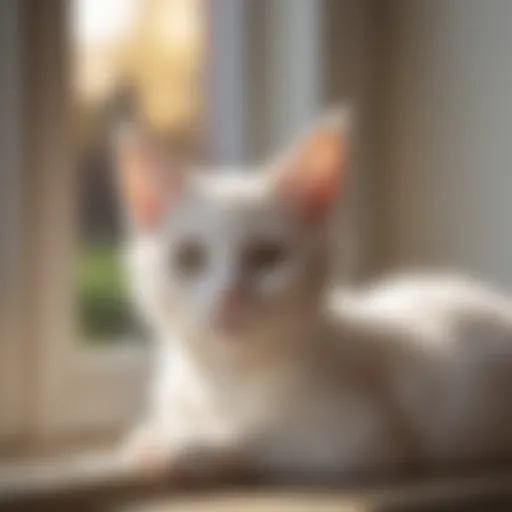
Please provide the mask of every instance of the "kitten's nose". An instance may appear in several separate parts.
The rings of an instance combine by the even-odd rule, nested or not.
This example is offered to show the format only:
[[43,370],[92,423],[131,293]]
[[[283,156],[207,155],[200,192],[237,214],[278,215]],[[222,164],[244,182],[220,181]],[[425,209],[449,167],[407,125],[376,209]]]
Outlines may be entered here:
[[232,334],[242,328],[244,323],[244,295],[238,286],[233,288],[229,288],[222,292],[219,298],[217,322],[219,327],[224,331],[229,332]]
[[224,290],[221,294],[220,301],[221,309],[224,314],[231,314],[236,313],[239,309],[242,302],[242,299],[240,291],[238,288],[232,288]]

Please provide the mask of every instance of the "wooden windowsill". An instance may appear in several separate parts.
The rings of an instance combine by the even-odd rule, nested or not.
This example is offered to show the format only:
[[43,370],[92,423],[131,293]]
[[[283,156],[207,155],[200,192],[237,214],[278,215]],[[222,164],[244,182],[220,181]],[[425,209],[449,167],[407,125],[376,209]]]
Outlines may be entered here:
[[126,473],[107,452],[82,456],[14,463],[0,467],[0,510],[7,512],[15,511],[46,510],[52,511],[63,510],[79,511],[126,510],[136,512],[173,510],[194,511],[224,510],[237,511],[336,511],[380,512],[430,510],[512,510],[512,470],[498,470],[457,477],[440,476],[412,480],[408,482],[386,484],[340,490],[339,486],[308,486],[281,488],[270,486],[259,488],[226,488],[186,494],[183,489],[176,489],[161,479]]

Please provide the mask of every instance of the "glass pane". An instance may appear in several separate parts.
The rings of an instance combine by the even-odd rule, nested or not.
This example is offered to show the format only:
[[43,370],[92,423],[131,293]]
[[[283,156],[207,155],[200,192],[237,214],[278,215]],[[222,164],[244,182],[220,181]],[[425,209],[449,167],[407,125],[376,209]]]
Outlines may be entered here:
[[110,131],[123,118],[135,116],[176,148],[185,151],[193,150],[198,138],[198,122],[201,106],[199,79],[201,69],[202,15],[201,0],[73,0],[71,29],[73,44],[72,65],[73,105],[76,157],[79,173],[80,250],[77,265],[77,283],[81,337],[89,342],[101,342],[139,337],[136,323],[130,309],[119,251],[120,230],[119,213],[113,182],[108,142]]

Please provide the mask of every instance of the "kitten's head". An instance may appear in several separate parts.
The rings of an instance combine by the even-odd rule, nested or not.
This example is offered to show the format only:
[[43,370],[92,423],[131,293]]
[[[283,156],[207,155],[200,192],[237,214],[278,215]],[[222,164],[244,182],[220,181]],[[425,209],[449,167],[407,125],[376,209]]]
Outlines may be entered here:
[[207,347],[217,343],[238,348],[273,343],[307,320],[316,310],[328,267],[327,229],[330,213],[344,176],[347,157],[346,115],[339,113],[327,118],[297,143],[283,157],[260,169],[249,170],[191,169],[174,162],[152,141],[135,131],[125,133],[119,144],[118,161],[121,189],[126,203],[130,230],[128,255],[136,299],[159,328],[176,332],[178,338]]

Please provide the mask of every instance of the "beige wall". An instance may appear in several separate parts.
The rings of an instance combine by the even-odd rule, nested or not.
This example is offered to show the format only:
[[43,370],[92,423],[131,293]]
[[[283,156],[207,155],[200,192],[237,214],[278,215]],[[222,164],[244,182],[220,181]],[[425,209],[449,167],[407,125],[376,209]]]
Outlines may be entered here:
[[322,0],[324,10],[321,18],[322,50],[323,93],[322,102],[328,105],[349,101],[353,108],[351,165],[339,212],[337,233],[339,264],[337,270],[344,283],[356,282],[371,272],[374,265],[373,256],[375,242],[377,238],[376,227],[372,213],[374,204],[373,191],[374,174],[377,167],[378,145],[376,118],[380,104],[375,93],[379,75],[380,35],[382,23],[378,18],[373,0]]
[[380,92],[381,110],[377,112],[376,122],[380,128],[380,144],[379,165],[373,169],[375,179],[372,184],[375,200],[372,216],[377,235],[373,263],[375,270],[394,268],[406,265],[457,266],[512,288],[512,117],[512,1],[505,0],[392,0],[386,21],[387,37],[382,38],[382,57],[386,65]]
[[17,28],[19,3],[15,0],[1,0],[0,5],[0,108],[2,114],[0,118],[0,314],[0,447],[7,436],[19,432],[25,411],[23,371],[24,347],[20,337],[19,320],[22,314],[18,306],[19,294],[19,281],[16,277],[20,259],[20,178],[18,172],[22,162],[19,139],[21,133],[19,91],[21,84],[21,71],[19,66],[20,42]]

